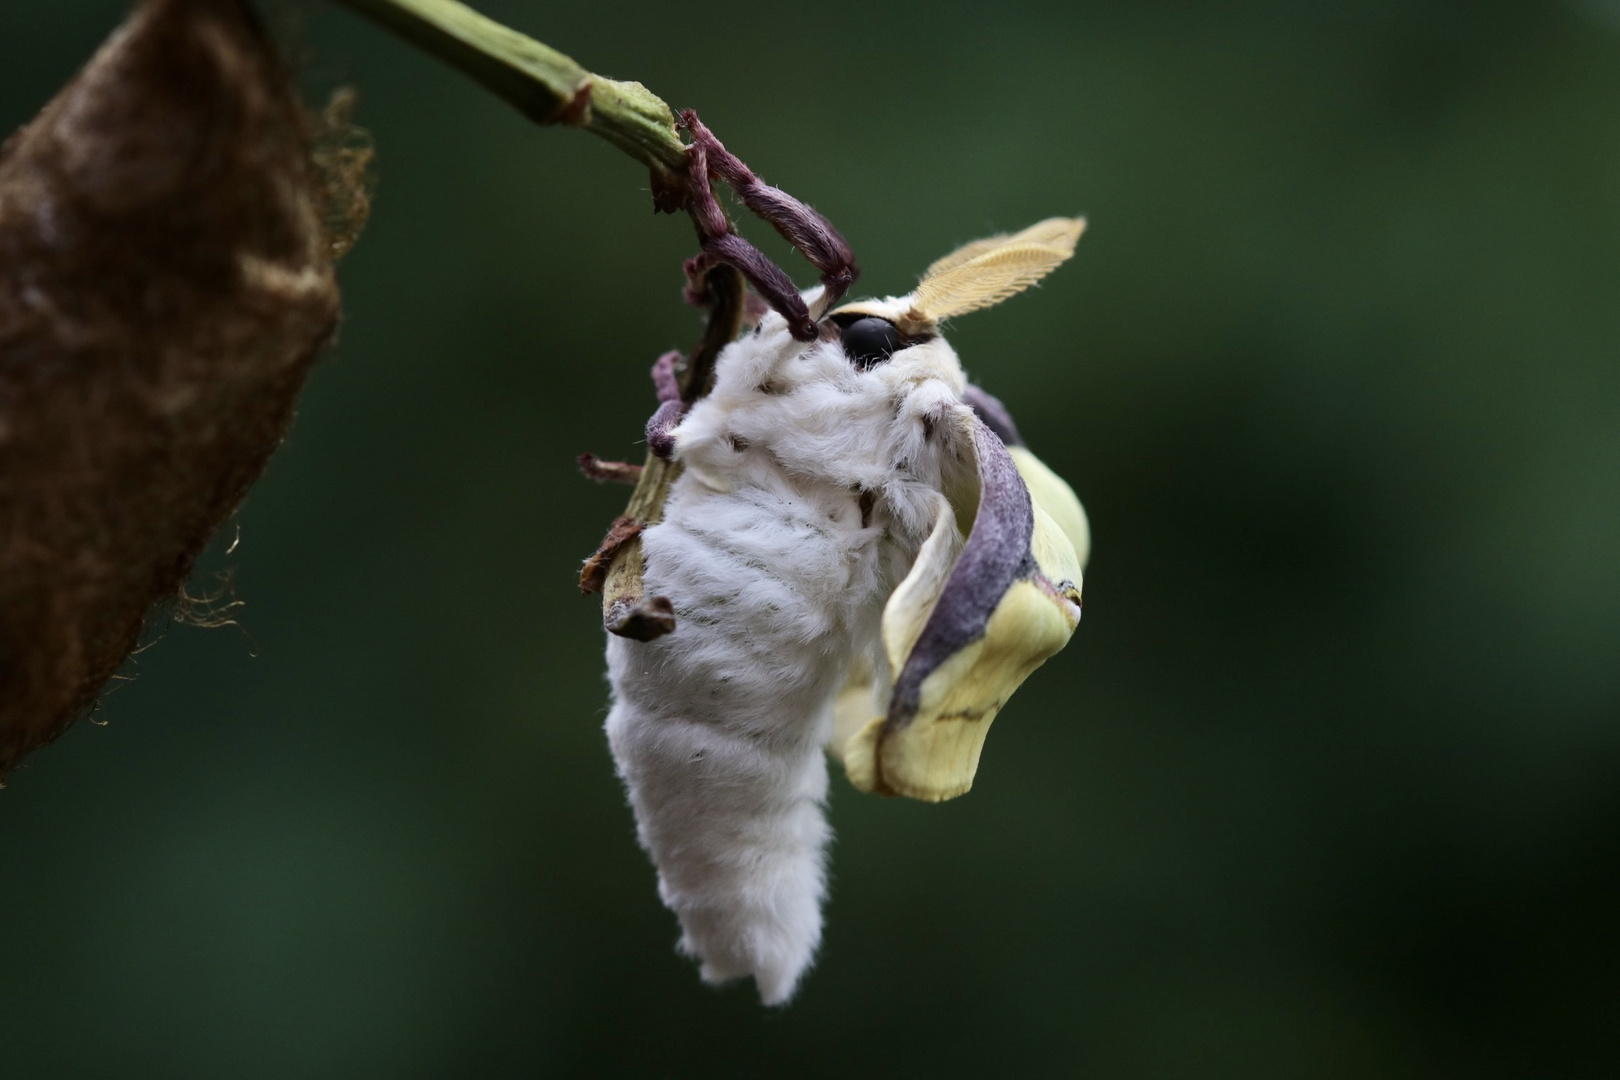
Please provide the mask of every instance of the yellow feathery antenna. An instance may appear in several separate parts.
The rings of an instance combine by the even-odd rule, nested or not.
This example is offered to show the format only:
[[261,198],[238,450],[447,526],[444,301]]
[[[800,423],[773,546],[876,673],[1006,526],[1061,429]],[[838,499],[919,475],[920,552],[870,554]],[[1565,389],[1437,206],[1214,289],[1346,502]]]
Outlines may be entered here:
[[936,321],[992,306],[1034,285],[1071,256],[1086,223],[1083,218],[1049,218],[1018,233],[977,240],[936,261],[928,269],[913,296],[913,315],[923,320]]

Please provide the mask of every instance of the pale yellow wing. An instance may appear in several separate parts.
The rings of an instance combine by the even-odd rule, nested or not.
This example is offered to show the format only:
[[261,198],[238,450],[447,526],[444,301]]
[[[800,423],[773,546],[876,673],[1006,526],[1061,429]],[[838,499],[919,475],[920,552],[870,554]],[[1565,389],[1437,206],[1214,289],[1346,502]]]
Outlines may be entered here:
[[1020,445],[1007,448],[1030,492],[1034,504],[1047,512],[1071,542],[1075,552],[1079,568],[1083,571],[1088,562],[1091,543],[1088,518],[1080,501],[1068,484],[1025,447]]
[[953,510],[941,506],[934,529],[907,577],[884,608],[883,642],[897,685],[886,716],[876,716],[845,740],[842,753],[848,777],[857,789],[933,801],[952,798],[970,790],[990,723],[1023,680],[1070,639],[1080,616],[1081,560],[1067,527],[1044,508],[1052,492],[1037,496],[998,437],[967,411],[963,421],[978,459],[979,505],[966,547],[960,541]]

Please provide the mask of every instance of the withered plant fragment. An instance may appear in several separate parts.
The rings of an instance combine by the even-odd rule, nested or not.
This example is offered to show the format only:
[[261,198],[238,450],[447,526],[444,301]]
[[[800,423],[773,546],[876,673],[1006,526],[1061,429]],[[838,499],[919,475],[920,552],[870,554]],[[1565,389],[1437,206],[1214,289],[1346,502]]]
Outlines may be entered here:
[[0,776],[83,714],[136,643],[149,608],[177,596],[202,547],[243,498],[286,430],[308,368],[337,325],[339,304],[332,259],[353,240],[366,210],[360,174],[365,152],[331,141],[323,170],[312,158],[312,131],[269,40],[245,0],[146,0],[66,89],[0,150]]
[[638,464],[606,460],[587,452],[579,455],[577,460],[583,475],[599,483],[607,483],[612,482],[634,484],[638,482],[644,467]]

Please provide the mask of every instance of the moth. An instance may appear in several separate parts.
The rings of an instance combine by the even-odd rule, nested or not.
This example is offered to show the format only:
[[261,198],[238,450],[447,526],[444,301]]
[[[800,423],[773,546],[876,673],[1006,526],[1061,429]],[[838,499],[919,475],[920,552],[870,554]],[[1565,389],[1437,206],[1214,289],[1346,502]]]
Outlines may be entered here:
[[[704,252],[687,265],[693,299],[708,267],[734,266],[759,297],[753,329],[718,350],[708,393],[685,400],[673,377],[678,354],[667,354],[653,370],[662,403],[646,432],[653,454],[671,463],[661,519],[620,517],[581,581],[587,588],[625,540],[639,532],[642,602],[634,619],[609,617],[607,660],[613,696],[605,731],[644,846],[657,866],[660,898],[680,919],[680,944],[711,984],[751,975],[766,1005],[786,1003],[813,959],[822,932],[829,752],[858,790],[940,802],[970,790],[990,724],[1025,677],[1068,642],[1081,616],[1081,583],[1091,541],[1085,512],[1072,490],[1025,447],[1001,402],[970,383],[940,328],[945,320],[999,303],[1034,284],[1072,255],[1085,222],[1062,217],[969,244],[932,264],[909,295],[835,305],[858,272],[847,246],[826,220],[785,193],[763,184],[688,112],[681,119],[693,136],[690,205]],[[804,293],[730,228],[708,186],[712,176],[723,180],[822,269],[822,285]]]
[[[1067,643],[1081,615],[1081,582],[1090,542],[1086,515],[1072,490],[1026,449],[1001,404],[966,381],[959,358],[939,331],[942,320],[1002,302],[1071,257],[1084,222],[1060,218],[971,244],[933,264],[911,295],[846,304],[818,316],[814,340],[798,341],[775,310],[718,355],[713,388],[666,432],[672,459],[682,465],[660,522],[642,532],[646,592],[669,598],[677,629],[646,642],[610,635],[607,656],[614,699],[605,728],[645,846],[658,868],[660,898],[681,920],[681,950],[699,961],[706,982],[752,976],[766,1005],[786,1002],[812,959],[821,936],[829,749],[857,789],[938,802],[970,788],[990,723],[1023,679]],[[816,316],[820,288],[804,296]]]

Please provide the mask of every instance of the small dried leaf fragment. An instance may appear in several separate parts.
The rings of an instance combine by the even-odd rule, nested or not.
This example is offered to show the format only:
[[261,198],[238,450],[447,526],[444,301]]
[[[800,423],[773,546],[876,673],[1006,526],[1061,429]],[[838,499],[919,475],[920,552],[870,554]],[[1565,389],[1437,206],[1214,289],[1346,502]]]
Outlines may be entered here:
[[308,369],[335,329],[340,311],[333,257],[354,238],[365,212],[362,151],[351,146],[319,167],[312,159],[311,128],[268,39],[245,0],[145,0],[77,77],[0,151],[0,776],[86,711],[137,641],[149,608],[177,596],[200,550],[238,504],[283,436]]

